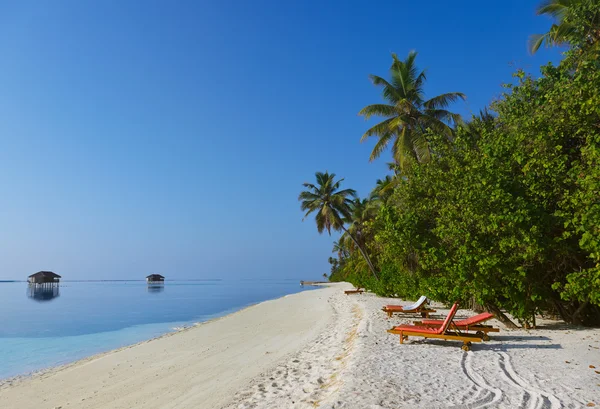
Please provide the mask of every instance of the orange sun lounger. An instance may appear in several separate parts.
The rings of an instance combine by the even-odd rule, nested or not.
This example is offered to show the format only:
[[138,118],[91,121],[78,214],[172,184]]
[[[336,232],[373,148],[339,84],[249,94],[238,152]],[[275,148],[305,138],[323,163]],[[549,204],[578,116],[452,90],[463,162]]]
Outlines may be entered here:
[[436,310],[430,308],[427,303],[427,299],[425,296],[421,296],[417,302],[413,304],[408,306],[394,305],[387,305],[382,308],[383,311],[387,313],[388,317],[392,317],[392,313],[421,313],[421,316],[427,318],[429,317],[429,313],[436,312]]
[[[450,324],[450,328],[465,331],[473,331],[485,341],[490,340],[488,333],[491,332],[498,332],[501,330],[490,325],[481,324],[484,322],[494,318],[494,315],[488,312],[485,312],[463,320],[454,321]],[[443,325],[443,320],[423,320],[421,321],[415,321],[414,325],[426,328],[438,328]]]
[[400,343],[402,344],[410,336],[417,336],[427,338],[434,338],[448,340],[456,340],[463,341],[462,350],[469,351],[471,346],[471,342],[481,342],[481,338],[474,334],[465,334],[448,330],[451,322],[458,309],[458,303],[455,303],[452,307],[442,324],[439,328],[428,328],[412,325],[405,325],[397,326],[387,331],[390,333],[400,335]]

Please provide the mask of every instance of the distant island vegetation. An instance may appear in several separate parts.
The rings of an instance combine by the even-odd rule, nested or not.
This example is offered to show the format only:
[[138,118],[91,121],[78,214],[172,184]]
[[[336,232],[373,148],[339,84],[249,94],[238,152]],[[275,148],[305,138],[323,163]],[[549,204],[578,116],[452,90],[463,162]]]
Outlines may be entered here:
[[453,302],[493,312],[508,325],[515,325],[502,311],[510,313],[525,327],[535,326],[535,314],[561,317],[565,322],[588,325],[600,323],[600,2],[591,0],[552,0],[543,2],[537,12],[554,18],[555,22],[547,33],[531,36],[529,46],[533,54],[542,46],[566,46],[562,62],[543,66],[538,79],[519,69],[497,100],[467,121],[449,110],[451,104],[466,97],[458,92],[425,98],[426,73],[417,69],[415,51],[403,59],[394,54],[387,78],[371,74],[372,83],[381,89],[384,103],[368,105],[358,113],[366,119],[377,117],[383,119],[366,131],[361,141],[374,137],[377,141],[369,158],[373,161],[391,149],[390,174],[377,181],[368,198],[359,198],[354,190],[341,187],[344,180],[329,172],[317,172],[314,183],[305,183],[299,198],[305,216],[314,215],[319,233],[337,231],[343,234],[334,244],[329,280],[350,282],[381,295],[415,299],[424,294],[440,302]]

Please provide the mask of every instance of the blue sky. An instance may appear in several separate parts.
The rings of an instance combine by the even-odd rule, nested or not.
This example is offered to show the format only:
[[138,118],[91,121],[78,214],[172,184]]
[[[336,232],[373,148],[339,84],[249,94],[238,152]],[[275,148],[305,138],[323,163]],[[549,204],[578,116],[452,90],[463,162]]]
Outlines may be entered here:
[[0,3],[0,256],[0,279],[20,278],[42,269],[52,269],[67,278],[138,278],[154,271],[173,278],[257,277],[316,278],[327,271],[332,239],[318,234],[311,219],[303,223],[297,198],[302,182],[312,180],[315,170],[328,170],[346,178],[345,185],[366,196],[377,178],[384,177],[389,153],[375,163],[367,162],[372,144],[358,142],[369,123],[356,115],[363,106],[380,101],[379,91],[368,81],[368,74],[387,75],[391,51],[403,56],[417,49],[419,67],[428,69],[427,95],[460,90],[469,100],[453,109],[469,116],[496,98],[517,67],[537,74],[540,65],[560,59],[558,50],[541,50],[534,58],[526,52],[528,34],[546,31],[551,21],[534,13],[538,1],[508,0],[503,2],[393,1],[388,2],[256,1],[117,1],[89,2],[72,0],[48,2],[26,1]]

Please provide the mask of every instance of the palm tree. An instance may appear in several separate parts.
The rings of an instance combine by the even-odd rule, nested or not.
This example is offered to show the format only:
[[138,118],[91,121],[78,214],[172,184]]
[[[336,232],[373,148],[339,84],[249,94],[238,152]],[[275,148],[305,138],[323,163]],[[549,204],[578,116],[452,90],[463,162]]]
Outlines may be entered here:
[[345,258],[349,255],[347,246],[346,245],[346,241],[344,237],[342,235],[338,241],[334,241],[332,251],[332,253],[337,253],[338,258],[339,260],[343,260]]
[[600,38],[600,13],[598,7],[593,4],[596,0],[544,0],[537,9],[537,15],[547,15],[553,18],[555,22],[546,34],[535,34],[530,37],[529,44],[530,51],[533,55],[543,44],[547,47],[567,44],[574,35],[577,35],[581,28],[574,20],[578,20],[584,23],[583,31],[584,41],[590,44],[596,43]]
[[352,240],[356,245],[367,263],[373,275],[378,278],[374,267],[364,248],[359,243],[354,235],[348,231],[344,225],[345,221],[351,219],[352,215],[352,199],[356,197],[356,192],[351,189],[339,190],[342,180],[335,181],[335,174],[326,172],[316,172],[316,185],[309,183],[302,184],[307,190],[301,192],[298,199],[301,201],[301,209],[306,212],[303,220],[312,213],[316,212],[315,220],[317,225],[318,232],[322,234],[325,229],[331,236],[331,230],[338,231],[344,231]]
[[392,64],[390,68],[390,81],[375,75],[369,75],[374,85],[382,87],[382,94],[387,103],[368,105],[358,113],[368,119],[373,116],[379,116],[386,119],[367,130],[361,138],[361,143],[373,136],[378,137],[378,141],[373,149],[370,157],[371,161],[379,157],[392,141],[392,151],[394,159],[401,167],[405,167],[409,156],[423,162],[429,160],[430,154],[426,133],[428,129],[442,134],[451,139],[453,132],[451,125],[462,122],[461,116],[445,109],[453,102],[466,99],[464,94],[456,92],[442,94],[426,100],[424,96],[424,86],[426,79],[425,71],[418,72],[415,62],[417,53],[412,50],[404,61],[399,60],[396,54],[392,54]]
[[351,215],[347,221],[349,224],[348,231],[348,235],[352,234],[360,245],[364,247],[367,241],[367,223],[374,218],[374,209],[369,200],[367,199],[363,199],[355,198],[350,205]]
[[389,170],[393,172],[395,176],[397,176],[401,174],[401,168],[399,164],[395,161],[391,162],[389,162],[386,164],[388,169]]
[[375,203],[379,202],[385,204],[393,192],[395,184],[395,179],[388,174],[384,179],[377,179],[375,188],[372,191],[369,198],[371,202]]

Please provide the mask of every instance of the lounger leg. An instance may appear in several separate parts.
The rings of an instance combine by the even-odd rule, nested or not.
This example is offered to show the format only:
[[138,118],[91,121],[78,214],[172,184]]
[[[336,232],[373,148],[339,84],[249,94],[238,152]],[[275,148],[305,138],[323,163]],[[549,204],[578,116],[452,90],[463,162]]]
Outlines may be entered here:
[[386,312],[388,316],[388,318],[391,318],[392,316],[392,312],[390,311],[386,311]]
[[489,341],[490,339],[489,335],[484,331],[477,331],[476,335],[480,337],[483,341]]

